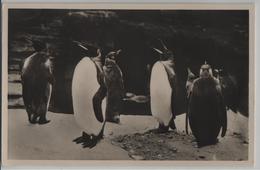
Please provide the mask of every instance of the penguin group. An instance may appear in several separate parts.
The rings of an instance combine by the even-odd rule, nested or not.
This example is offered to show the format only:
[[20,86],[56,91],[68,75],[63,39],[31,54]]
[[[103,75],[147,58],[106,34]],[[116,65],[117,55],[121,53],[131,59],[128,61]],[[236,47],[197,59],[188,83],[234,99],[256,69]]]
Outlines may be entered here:
[[[179,82],[181,81],[176,71],[176,64],[173,53],[172,51],[168,50],[164,43],[161,41],[163,47],[162,51],[155,48],[153,49],[160,54],[160,59],[153,65],[151,74],[150,89],[151,112],[154,117],[159,123],[157,131],[160,133],[167,132],[169,128],[176,129],[174,121],[175,117],[181,113],[175,110],[181,110],[186,113],[186,131],[188,134],[188,123],[199,147],[215,144],[218,142],[218,136],[222,128],[221,136],[224,137],[227,129],[227,122],[226,103],[223,96],[223,81],[221,82],[219,78],[213,76],[212,69],[210,65],[205,62],[201,67],[199,76],[197,79],[188,67],[185,78],[186,80],[186,96],[183,101],[180,95],[184,96],[184,93],[181,93],[182,86],[185,85]],[[184,103],[181,109],[175,109],[180,107],[180,103]],[[182,101],[176,104],[178,100]]]
[[[186,131],[189,124],[198,146],[199,147],[218,143],[218,136],[222,128],[221,136],[224,137],[227,129],[227,122],[226,103],[223,96],[223,82],[220,76],[213,76],[212,69],[210,65],[206,63],[201,66],[198,79],[189,68],[185,71],[185,78],[180,78],[176,70],[176,66],[175,57],[172,51],[168,49],[161,39],[162,50],[155,48],[152,49],[159,55],[159,60],[152,65],[150,79],[150,107],[152,116],[158,121],[159,125],[156,131],[158,133],[168,132],[170,128],[176,130],[175,120],[176,116],[181,114],[186,113]],[[107,54],[103,62],[100,48],[97,48],[95,57],[84,56],[76,65],[73,73],[71,91],[74,116],[76,122],[82,130],[82,135],[73,140],[75,143],[80,144],[84,147],[93,148],[102,139],[106,122],[119,123],[122,109],[122,102],[126,93],[124,88],[123,75],[116,59],[120,56],[121,50],[112,51]],[[51,65],[51,56],[48,52],[48,48],[43,44],[36,41],[30,40],[34,47],[35,53],[25,59],[21,73],[23,98],[29,122],[43,124],[50,122],[46,119],[52,88],[54,81]],[[88,47],[77,41],[73,42],[82,49],[87,51]]]

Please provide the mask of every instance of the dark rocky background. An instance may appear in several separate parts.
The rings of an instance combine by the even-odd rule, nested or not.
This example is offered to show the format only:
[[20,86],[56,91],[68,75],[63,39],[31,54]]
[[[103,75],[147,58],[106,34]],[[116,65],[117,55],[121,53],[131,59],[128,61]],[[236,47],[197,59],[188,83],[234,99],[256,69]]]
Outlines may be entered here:
[[[78,61],[84,56],[96,56],[95,48],[91,48],[88,53],[83,52],[71,43],[74,40],[84,42],[95,46],[101,48],[103,57],[111,50],[118,49],[123,49],[118,61],[123,73],[126,91],[140,95],[147,95],[149,92],[148,88],[149,72],[147,69],[148,64],[152,65],[158,59],[158,55],[150,47],[161,48],[158,39],[162,39],[168,47],[174,52],[178,66],[177,71],[180,76],[188,66],[197,75],[200,67],[205,60],[215,68],[224,68],[228,73],[234,77],[237,82],[239,93],[238,97],[239,107],[239,111],[245,115],[248,115],[248,90],[249,38],[249,13],[245,10],[210,10],[212,11],[202,10],[197,11],[191,10],[178,10],[172,11],[160,10],[69,10],[9,9],[9,21],[8,46],[9,54],[8,58],[9,70],[9,83],[19,83],[19,79],[11,78],[11,75],[17,75],[20,70],[20,63],[33,52],[33,48],[25,39],[26,36],[39,39],[50,44],[53,50],[54,63],[53,67],[56,81],[51,101],[51,110],[57,112],[72,113],[71,94],[71,82],[74,68]],[[149,114],[149,102],[143,103],[130,103],[125,104],[125,114]],[[13,99],[20,99],[21,94],[13,94],[9,93],[9,102]],[[20,105],[14,105],[11,107],[20,107]]]

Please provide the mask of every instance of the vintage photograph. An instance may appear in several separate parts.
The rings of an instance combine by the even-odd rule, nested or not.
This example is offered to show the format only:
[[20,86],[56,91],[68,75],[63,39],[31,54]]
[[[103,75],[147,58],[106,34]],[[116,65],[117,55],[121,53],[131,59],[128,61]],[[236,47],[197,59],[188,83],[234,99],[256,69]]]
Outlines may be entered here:
[[254,44],[250,43],[252,8],[214,9],[209,9],[177,8],[130,8],[70,8],[19,8],[12,7],[6,10],[7,24],[6,61],[6,76],[3,76],[3,82],[7,82],[6,103],[7,112],[3,112],[6,127],[6,160],[129,160],[206,161],[223,161],[246,162],[253,158],[250,150],[253,146],[254,139],[252,134],[255,130],[249,127],[254,124],[253,114],[252,77],[252,63],[254,57],[250,51]]

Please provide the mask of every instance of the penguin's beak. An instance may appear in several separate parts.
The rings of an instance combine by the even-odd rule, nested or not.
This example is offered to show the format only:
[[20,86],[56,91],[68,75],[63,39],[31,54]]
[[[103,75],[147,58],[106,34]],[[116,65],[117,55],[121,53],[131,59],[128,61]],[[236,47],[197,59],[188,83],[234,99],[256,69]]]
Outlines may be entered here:
[[160,54],[162,54],[164,53],[160,50],[156,48],[153,48],[153,50],[154,50]]

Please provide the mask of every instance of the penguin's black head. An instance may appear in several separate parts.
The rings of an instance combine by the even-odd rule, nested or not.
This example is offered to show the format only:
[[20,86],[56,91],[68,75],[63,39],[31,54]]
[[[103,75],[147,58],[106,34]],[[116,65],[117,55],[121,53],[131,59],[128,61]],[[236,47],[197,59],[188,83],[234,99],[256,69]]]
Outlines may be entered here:
[[46,43],[44,43],[40,41],[34,41],[33,44],[34,49],[37,51],[41,51],[45,49],[46,49]]
[[119,55],[122,50],[120,49],[116,51],[112,51],[107,54],[105,58],[105,59],[109,59],[115,61],[116,61],[117,56]]
[[219,69],[214,69],[214,75],[215,77],[222,76],[226,76],[227,74],[226,70],[225,70],[222,68],[217,68]]
[[210,65],[205,62],[206,63],[202,65],[200,69],[200,77],[203,78],[213,77],[212,69]]
[[163,48],[162,50],[156,49],[158,48],[153,48],[158,54],[159,52],[160,57],[160,61],[170,60],[174,60],[174,55],[172,51],[168,49],[164,43],[163,43],[161,39],[160,41]]
[[26,40],[30,42],[35,51],[39,52],[40,51],[45,50],[47,48],[47,44],[44,42],[38,39],[35,39],[26,37]]
[[87,56],[91,58],[93,58],[97,57],[97,58],[101,57],[101,51],[98,45],[94,43],[85,41],[81,41],[73,40],[72,43],[72,49],[74,53],[75,54],[81,56]]

